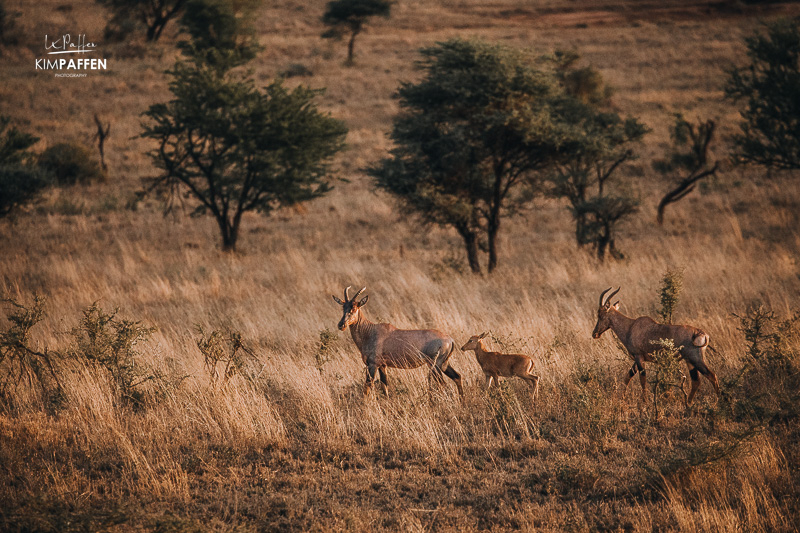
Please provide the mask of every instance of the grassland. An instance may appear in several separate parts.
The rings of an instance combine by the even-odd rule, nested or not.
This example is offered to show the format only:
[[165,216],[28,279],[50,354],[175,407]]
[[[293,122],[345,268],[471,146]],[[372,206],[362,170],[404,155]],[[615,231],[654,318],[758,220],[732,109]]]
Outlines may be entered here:
[[[0,222],[0,295],[30,302],[34,294],[46,295],[48,315],[33,331],[35,347],[68,353],[81,312],[94,302],[158,329],[139,349],[142,364],[166,377],[146,385],[143,408],[121,403],[104,372],[90,365],[64,364],[64,399],[56,409],[22,387],[0,411],[0,529],[22,531],[454,531],[793,531],[800,520],[798,422],[777,423],[712,461],[747,426],[726,413],[705,383],[691,412],[672,397],[661,420],[638,401],[638,386],[621,399],[616,390],[629,362],[608,333],[601,341],[590,340],[599,291],[620,284],[623,312],[655,316],[659,281],[666,268],[684,268],[684,288],[677,318],[709,331],[717,352],[707,359],[725,384],[749,361],[736,317],[758,302],[785,318],[800,308],[800,191],[792,176],[766,176],[758,169],[732,168],[727,162],[727,137],[735,130],[737,111],[722,95],[725,68],[744,61],[743,38],[766,19],[798,9],[779,5],[762,12],[693,2],[593,2],[405,1],[396,5],[391,21],[377,21],[358,41],[356,67],[344,68],[345,45],[320,40],[323,2],[275,1],[260,9],[257,27],[264,50],[255,61],[255,78],[264,82],[295,64],[305,65],[314,75],[288,81],[327,88],[320,106],[347,122],[349,150],[338,159],[335,191],[301,209],[246,219],[237,255],[221,253],[214,221],[177,214],[163,218],[154,199],[127,210],[132,195],[153,172],[138,134],[141,111],[169,97],[164,72],[176,55],[173,35],[131,58],[136,43],[108,48],[109,72],[82,79],[55,79],[32,69],[44,33],[101,33],[106,14],[91,1],[7,2],[18,11],[19,45],[3,49],[0,112],[43,139],[36,149],[67,139],[91,142],[94,112],[113,124],[107,147],[110,176],[106,183],[55,191],[16,220]],[[574,47],[615,87],[614,105],[653,128],[626,178],[643,200],[642,213],[624,229],[619,244],[627,259],[600,264],[574,244],[570,215],[561,203],[543,200],[504,227],[499,271],[487,278],[468,274],[456,234],[440,228],[421,229],[398,212],[390,199],[374,190],[360,169],[385,153],[398,82],[416,78],[413,64],[418,48],[452,36],[475,36],[542,51]],[[481,389],[482,375],[472,354],[456,352],[450,362],[465,376],[467,395],[462,405],[449,390],[428,395],[425,371],[390,372],[391,396],[361,400],[363,365],[349,335],[340,333],[320,352],[320,333],[335,329],[341,311],[329,298],[347,285],[368,286],[367,317],[405,327],[436,327],[462,343],[472,334],[491,329],[495,347],[530,353],[543,380],[535,407],[525,384],[512,382],[491,396]],[[664,228],[654,225],[657,194],[666,188],[649,165],[668,145],[668,126],[675,111],[719,120],[721,134],[714,156],[726,162],[717,180],[669,210]],[[254,356],[224,387],[212,383],[196,345],[196,327],[238,330]]]

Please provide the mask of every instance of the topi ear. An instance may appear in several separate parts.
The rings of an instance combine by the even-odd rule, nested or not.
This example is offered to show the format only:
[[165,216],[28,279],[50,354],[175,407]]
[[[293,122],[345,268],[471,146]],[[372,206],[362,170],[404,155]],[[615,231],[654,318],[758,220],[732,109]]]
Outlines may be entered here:
[[483,333],[477,338],[481,339],[485,338],[488,334],[489,333],[488,331]]
[[614,303],[612,307],[616,310],[619,310],[619,304],[620,302],[618,301]]
[[360,307],[364,306],[367,302],[369,298],[369,295],[366,295],[358,304],[359,308]]
[[343,306],[344,304],[344,302],[336,296],[334,295],[332,295],[333,300],[338,304]]

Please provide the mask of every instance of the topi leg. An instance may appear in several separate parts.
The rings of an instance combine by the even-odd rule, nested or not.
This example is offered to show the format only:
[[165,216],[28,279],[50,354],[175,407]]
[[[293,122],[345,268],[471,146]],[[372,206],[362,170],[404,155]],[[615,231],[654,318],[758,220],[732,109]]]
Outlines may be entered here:
[[461,377],[459,373],[449,365],[444,371],[444,374],[455,382],[459,394],[462,398],[464,396]]
[[539,380],[539,376],[534,374],[529,374],[523,377],[533,388],[533,398],[535,402],[538,392]]
[[363,394],[365,398],[369,395],[370,391],[375,380],[377,369],[375,365],[368,365],[366,369],[366,379]]
[[687,399],[687,406],[691,403],[699,387],[699,372],[697,368],[694,367],[690,369],[691,387],[689,395]]
[[647,386],[646,371],[642,363],[638,358],[634,365],[638,370],[640,382],[642,389],[642,394],[646,399],[647,391]]
[[385,395],[388,397],[388,380],[385,366],[378,367],[380,381],[381,381]]

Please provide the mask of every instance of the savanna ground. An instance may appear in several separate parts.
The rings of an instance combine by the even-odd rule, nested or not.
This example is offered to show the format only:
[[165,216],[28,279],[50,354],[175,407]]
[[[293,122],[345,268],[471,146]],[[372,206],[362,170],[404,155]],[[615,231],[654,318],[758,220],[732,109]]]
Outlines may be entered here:
[[[728,165],[727,137],[736,129],[737,112],[721,93],[727,67],[744,62],[744,39],[761,21],[798,8],[778,5],[765,10],[696,2],[540,2],[406,1],[396,4],[391,21],[375,21],[356,43],[357,65],[344,68],[345,45],[319,39],[324,2],[280,1],[260,9],[257,26],[263,50],[254,63],[255,77],[263,82],[299,63],[313,73],[299,82],[327,89],[319,104],[349,125],[348,150],[338,158],[335,191],[301,209],[245,219],[239,254],[221,253],[215,223],[177,213],[164,218],[155,199],[132,205],[133,194],[153,171],[138,135],[141,111],[169,96],[164,71],[175,60],[174,32],[143,52],[136,43],[105,48],[110,70],[81,79],[54,78],[33,68],[44,34],[86,32],[90,41],[100,36],[106,14],[90,1],[12,1],[7,6],[19,10],[20,45],[3,49],[0,112],[42,139],[36,149],[71,138],[91,143],[94,112],[112,123],[107,183],[56,190],[15,220],[0,223],[0,295],[30,304],[35,293],[46,296],[46,318],[33,329],[33,347],[68,354],[81,312],[93,303],[158,329],[139,348],[141,366],[162,376],[142,386],[142,403],[122,402],[102,368],[62,361],[63,397],[54,405],[23,387],[6,399],[0,418],[0,529],[23,531],[274,531],[295,530],[790,531],[800,520],[797,421],[777,422],[754,432],[704,383],[691,411],[683,409],[679,393],[667,398],[661,418],[639,400],[638,382],[622,400],[616,392],[629,363],[609,332],[599,341],[590,340],[600,290],[619,284],[623,313],[655,316],[660,279],[667,268],[684,268],[684,287],[676,319],[709,331],[717,352],[706,357],[725,385],[749,362],[738,315],[759,302],[784,318],[800,309],[800,191],[791,177]],[[498,272],[485,278],[469,274],[455,232],[417,228],[359,171],[385,153],[399,80],[413,80],[417,49],[452,36],[475,36],[541,51],[575,49],[615,87],[614,105],[653,128],[625,177],[643,200],[642,212],[624,228],[618,244],[627,258],[602,264],[575,246],[570,215],[561,203],[541,200],[521,216],[505,224]],[[491,329],[494,348],[531,353],[542,382],[535,406],[525,383],[510,381],[500,392],[484,393],[480,370],[471,353],[455,352],[450,362],[466,379],[466,399],[461,405],[449,387],[429,397],[425,370],[389,372],[391,394],[362,401],[363,364],[348,334],[333,334],[341,313],[330,297],[347,285],[368,286],[367,317],[405,327],[435,327],[452,335],[460,346],[471,334]],[[669,147],[668,127],[675,111],[720,122],[714,156],[726,162],[718,178],[669,210],[664,228],[654,224],[657,195],[667,188],[649,165]],[[197,346],[197,327],[239,331],[252,354],[228,383],[212,382]]]

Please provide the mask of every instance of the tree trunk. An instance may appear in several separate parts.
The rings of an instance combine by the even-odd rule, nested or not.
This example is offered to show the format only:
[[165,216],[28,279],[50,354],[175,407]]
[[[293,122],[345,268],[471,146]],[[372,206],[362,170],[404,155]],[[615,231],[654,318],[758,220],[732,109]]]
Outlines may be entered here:
[[358,25],[351,25],[351,35],[350,39],[348,43],[348,51],[347,64],[352,65],[354,61],[354,44],[356,36],[361,30],[360,24]]
[[657,213],[657,222],[659,225],[663,225],[664,213],[666,207],[669,202],[666,195],[658,204]]
[[478,235],[473,231],[466,230],[460,232],[464,240],[469,264],[471,271],[475,274],[481,274],[481,268],[478,255]]
[[220,228],[222,241],[222,250],[225,252],[236,252],[236,245],[238,237],[238,224],[232,224],[223,217],[217,219]]
[[498,244],[497,239],[499,227],[499,219],[490,223],[488,231],[488,251],[489,255],[488,270],[489,274],[493,272],[497,266],[497,258],[498,260],[497,248]]
[[577,245],[580,249],[586,244],[584,235],[586,234],[586,227],[587,223],[585,214],[575,215],[575,219],[576,225],[575,234]]
[[158,17],[151,22],[147,24],[146,40],[149,42],[153,42],[157,41],[160,33],[159,26],[159,22]]
[[160,21],[155,30],[154,36],[152,40],[153,42],[158,41],[167,23],[167,20],[162,20],[164,21]]
[[501,215],[501,207],[505,196],[503,192],[504,182],[504,163],[496,163],[494,170],[495,177],[493,187],[492,198],[487,219],[487,227],[488,249],[489,256],[488,265],[488,273],[491,274],[497,266],[497,245],[497,237],[500,225]]
[[597,251],[597,257],[600,262],[604,262],[606,251],[610,241],[610,234],[609,229],[610,228],[606,227],[604,233],[598,236],[596,241]]

